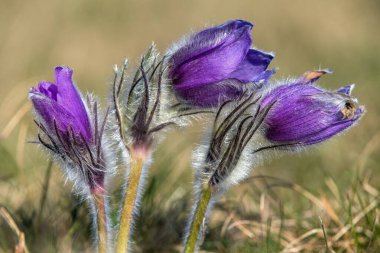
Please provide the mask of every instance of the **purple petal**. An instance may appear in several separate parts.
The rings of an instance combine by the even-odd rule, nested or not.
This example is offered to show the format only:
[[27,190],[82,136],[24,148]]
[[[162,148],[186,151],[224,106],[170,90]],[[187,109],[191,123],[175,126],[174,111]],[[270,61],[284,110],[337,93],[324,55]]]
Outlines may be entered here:
[[308,145],[316,144],[329,139],[330,138],[342,132],[346,129],[352,126],[359,118],[355,118],[355,119],[339,122],[336,125],[332,124],[332,125],[321,130],[317,133],[313,133],[309,136],[305,136],[303,144]]
[[[199,37],[204,38],[204,41],[198,41],[198,39],[189,43],[190,46],[195,44],[193,53],[188,50],[187,60],[180,64],[178,64],[178,60],[174,59],[173,69],[170,71],[173,82],[176,86],[190,87],[206,83],[213,83],[224,79],[228,77],[230,73],[234,71],[238,67],[245,57],[252,42],[250,34],[251,25],[242,25],[241,22],[235,22],[230,24],[227,24],[223,27],[228,27],[229,35],[228,33],[221,43],[215,43],[217,46],[210,47],[206,47],[206,51],[203,50],[199,51],[198,49],[203,46],[206,40],[205,35],[211,34],[210,30],[203,31],[200,35],[194,37],[197,38]],[[217,39],[217,36],[213,36],[207,40],[213,40]],[[226,30],[227,29],[222,27],[215,30]],[[236,29],[231,30],[230,26],[233,25]]]
[[237,30],[242,28],[251,30],[254,25],[246,21],[240,20],[232,20],[221,25],[214,27],[209,28],[194,34],[190,38],[186,40],[184,45],[177,50],[172,56],[171,60],[174,66],[178,66],[182,64],[186,61],[193,58],[203,54],[208,51],[213,49],[225,43],[229,36]]
[[91,127],[87,112],[81,97],[72,80],[72,76],[73,72],[70,68],[66,67],[56,67],[55,72],[56,84],[58,88],[58,95],[57,100],[58,104],[62,106],[74,116],[77,120],[79,122],[83,125],[83,129],[86,129],[86,133],[83,134],[87,137],[92,136],[91,132]]
[[351,93],[355,86],[354,84],[350,84],[352,85],[347,85],[342,87],[337,90],[337,92],[339,92],[347,95],[351,95]]
[[[292,97],[296,97],[300,94],[307,96],[316,94],[321,92],[323,91],[318,88],[310,85],[301,85],[297,84],[291,85],[292,84],[287,85],[285,84],[274,89],[268,94],[264,97],[261,103],[261,107],[265,107],[271,104],[276,101],[282,101],[281,103],[287,103],[283,101],[292,100]],[[290,104],[293,101],[289,101]]]
[[252,81],[253,82],[260,84],[266,83],[271,77],[272,75],[276,73],[276,69],[275,68],[273,69],[264,71],[256,76]]
[[196,106],[205,107],[209,107],[216,106],[226,101],[238,98],[244,91],[245,85],[235,80],[227,80],[219,82],[206,84],[201,86],[180,88],[176,89],[176,92],[179,98],[186,98],[184,102]]
[[29,95],[34,107],[35,111],[39,115],[50,130],[54,132],[54,120],[61,135],[65,135],[72,128],[75,134],[83,133],[81,134],[89,139],[89,136],[87,136],[87,131],[80,122],[78,122],[77,118],[65,108],[59,104],[54,100],[42,94],[31,91]]
[[241,91],[252,91],[256,90],[260,87],[275,73],[275,69],[271,70],[266,70],[272,59],[273,55],[254,49],[250,49],[252,41],[250,33],[253,25],[245,21],[239,20],[234,20],[213,28],[207,29],[196,34],[184,41],[176,51],[172,52],[169,61],[169,77],[179,100],[195,105],[218,105],[220,101],[228,99],[234,99],[243,93]]
[[266,107],[273,103],[272,109],[269,112],[265,120],[265,125],[266,137],[271,141],[282,143],[291,143],[295,142],[306,145],[313,144],[323,141],[339,133],[345,129],[353,125],[363,114],[364,110],[362,107],[356,108],[356,99],[340,93],[324,91],[309,84],[304,85],[296,83],[283,85],[269,92],[261,102],[261,107]]
[[44,82],[38,83],[38,91],[48,97],[56,101],[57,101],[58,89],[58,88],[55,84],[45,81]]
[[[236,70],[229,75],[230,78],[235,78],[243,82],[251,82],[261,80],[257,78],[265,71],[274,57],[272,54],[253,49],[250,49],[244,59],[241,63]],[[265,79],[269,78],[270,74],[269,76]]]

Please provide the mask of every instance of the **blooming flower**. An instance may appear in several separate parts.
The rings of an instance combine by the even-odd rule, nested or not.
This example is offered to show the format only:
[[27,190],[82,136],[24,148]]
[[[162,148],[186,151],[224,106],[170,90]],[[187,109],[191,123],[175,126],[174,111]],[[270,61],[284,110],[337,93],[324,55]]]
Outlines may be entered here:
[[56,124],[60,134],[65,135],[73,129],[74,134],[78,136],[83,135],[86,141],[92,141],[92,131],[88,114],[87,113],[81,97],[77,89],[72,81],[72,75],[73,71],[67,67],[56,67],[55,72],[56,84],[45,81],[39,83],[37,88],[32,88],[29,94],[36,112],[50,129],[54,129],[54,124]]
[[189,38],[172,53],[169,60],[169,77],[173,83],[173,87],[178,98],[184,102],[194,105],[203,107],[210,106],[216,106],[224,101],[237,98],[246,90],[253,90],[263,83],[267,81],[274,72],[274,70],[266,70],[274,56],[272,54],[263,52],[256,49],[251,49],[252,38],[250,32],[253,26],[251,23],[241,20],[232,20],[221,25],[204,30],[194,34]]
[[41,144],[60,157],[64,168],[70,168],[65,172],[75,181],[81,181],[83,178],[91,190],[95,190],[98,186],[102,186],[104,180],[105,172],[101,142],[104,125],[99,129],[97,119],[97,106],[95,101],[93,114],[94,116],[94,126],[91,125],[90,115],[87,111],[80,94],[72,80],[73,71],[67,67],[55,67],[55,83],[44,81],[39,83],[37,88],[31,88],[29,95],[36,113],[37,118],[36,122],[45,135],[44,137],[38,136]]
[[265,134],[268,140],[278,143],[295,143],[303,145],[308,145],[318,143],[324,141],[350,127],[361,118],[364,112],[364,106],[358,106],[358,100],[350,95],[354,85],[345,86],[333,92],[324,90],[318,87],[313,84],[319,77],[328,71],[313,71],[307,73],[302,77],[295,81],[279,85],[265,95],[261,103],[261,107],[266,108],[272,106],[268,114],[265,118]]

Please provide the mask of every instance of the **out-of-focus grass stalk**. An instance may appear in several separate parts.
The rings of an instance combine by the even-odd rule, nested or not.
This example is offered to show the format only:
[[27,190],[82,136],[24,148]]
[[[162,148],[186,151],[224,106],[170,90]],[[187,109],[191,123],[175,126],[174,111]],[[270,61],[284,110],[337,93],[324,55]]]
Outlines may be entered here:
[[42,191],[42,195],[40,201],[40,205],[39,209],[38,216],[37,220],[39,225],[41,224],[43,215],[43,212],[45,205],[48,193],[51,174],[52,169],[53,165],[53,161],[51,160],[50,159],[45,173],[45,175],[44,182]]
[[195,251],[197,247],[198,241],[201,237],[200,234],[202,231],[202,225],[205,219],[206,214],[209,203],[212,196],[212,190],[210,186],[209,186],[202,188],[202,190],[194,213],[191,219],[191,223],[187,238],[185,244],[184,252],[186,253],[190,253],[195,252]]
[[101,253],[107,253],[108,251],[108,243],[107,220],[105,203],[105,199],[104,190],[100,190],[94,193],[93,192],[93,196],[96,207],[97,230],[98,236],[98,252]]
[[0,139],[6,139],[11,133],[15,128],[20,121],[24,116],[25,114],[31,110],[32,106],[30,103],[25,103],[13,116],[8,122],[0,134]]
[[15,247],[15,252],[18,253],[29,253],[28,247],[27,246],[25,242],[25,233],[20,230],[12,216],[8,210],[4,207],[0,206],[0,216],[3,217],[12,230],[14,231],[18,238],[18,243]]
[[142,170],[147,157],[144,153],[137,152],[132,149],[131,152],[131,166],[128,179],[127,188],[123,205],[120,218],[119,230],[117,238],[116,251],[118,253],[126,253],[130,246],[131,233],[133,224],[133,218],[135,208],[138,204],[138,192],[141,179]]

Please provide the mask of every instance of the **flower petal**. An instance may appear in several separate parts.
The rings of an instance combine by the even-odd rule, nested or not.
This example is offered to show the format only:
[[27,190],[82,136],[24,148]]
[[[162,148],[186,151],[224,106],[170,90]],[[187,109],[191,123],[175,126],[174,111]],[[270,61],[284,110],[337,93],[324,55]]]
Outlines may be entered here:
[[337,92],[339,92],[347,95],[351,95],[351,93],[355,86],[354,84],[350,84],[352,85],[347,85],[342,87],[337,90]]
[[310,84],[300,84],[298,80],[293,83],[280,85],[268,93],[261,102],[261,107],[266,107],[273,103],[273,106],[266,117],[264,130],[269,141],[283,143],[299,143],[303,145],[308,145],[317,143],[326,140],[351,126],[363,115],[364,109],[361,107],[357,107],[357,99],[338,92],[331,92],[322,90]]
[[334,125],[327,127],[323,129],[318,133],[314,133],[310,136],[306,136],[304,139],[303,144],[308,145],[316,144],[326,140],[332,137],[337,134],[341,133],[342,132],[346,129],[352,126],[362,115],[359,116],[353,119],[340,122]]
[[194,34],[187,39],[183,41],[184,45],[183,45],[172,55],[171,60],[173,65],[178,66],[182,64],[186,61],[202,54],[219,46],[224,43],[231,34],[235,32],[235,30],[242,28],[247,28],[252,29],[253,26],[254,25],[246,21],[240,20],[233,20],[223,24],[203,30]]
[[86,136],[88,137],[92,135],[91,125],[88,116],[87,112],[79,92],[76,87],[73,83],[72,78],[73,71],[67,67],[56,67],[55,71],[56,83],[58,88],[58,92],[57,103],[62,106],[73,115],[86,131],[85,137]]
[[58,88],[55,84],[45,81],[38,83],[38,88],[37,88],[39,92],[52,99],[56,101],[57,101],[58,89]]
[[205,84],[201,86],[180,88],[176,89],[176,92],[179,98],[187,98],[183,102],[194,106],[207,107],[217,106],[225,101],[235,99],[239,97],[244,91],[245,85],[236,80],[231,79],[229,80],[225,80],[220,82]]
[[[175,66],[170,72],[174,85],[178,86],[189,87],[195,86],[201,83],[213,83],[224,79],[239,66],[245,57],[252,42],[250,34],[251,25],[245,24],[236,21],[218,27],[214,30],[210,29],[202,32],[194,37],[194,41],[190,41],[189,45],[182,49],[188,53],[186,58],[181,51],[180,56],[174,57],[172,66]],[[220,33],[225,36],[221,42],[217,40]],[[215,42],[213,46],[207,45],[207,40]],[[178,64],[178,58],[182,58],[182,63]],[[203,51],[198,49],[203,47]],[[207,35],[210,39],[206,40]],[[216,31],[213,36],[213,31]]]
[[[295,84],[293,85],[289,84],[286,84],[279,86],[274,89],[267,94],[263,99],[261,103],[261,107],[265,107],[271,104],[276,101],[287,101],[287,99],[291,100],[293,98],[292,97],[296,98],[299,94],[303,94],[304,96],[308,96],[316,94],[317,94],[323,91],[318,88],[310,85],[303,85]],[[288,101],[291,102],[293,101]]]
[[266,83],[271,77],[272,75],[276,73],[276,68],[272,68],[274,69],[264,71],[255,77],[252,82],[254,82],[260,84]]
[[241,63],[236,70],[229,75],[230,78],[235,78],[242,82],[251,82],[258,81],[258,76],[267,69],[271,61],[274,57],[274,55],[269,53],[264,52],[254,49],[250,49],[244,59]]
[[51,131],[54,131],[54,120],[60,133],[60,134],[64,135],[72,128],[75,134],[79,135],[80,132],[86,138],[90,138],[87,134],[86,130],[80,122],[76,118],[76,117],[65,108],[59,104],[54,100],[40,93],[32,91],[28,94],[33,104],[34,108],[36,112]]

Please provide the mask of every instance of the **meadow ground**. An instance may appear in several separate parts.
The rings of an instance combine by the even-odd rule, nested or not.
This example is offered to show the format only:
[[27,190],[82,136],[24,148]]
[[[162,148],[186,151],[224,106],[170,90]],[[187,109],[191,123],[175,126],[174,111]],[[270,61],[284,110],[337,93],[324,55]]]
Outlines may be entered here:
[[[29,252],[92,252],[90,228],[86,205],[72,194],[70,182],[66,184],[59,169],[54,163],[51,167],[47,157],[37,146],[26,142],[34,139],[37,131],[32,119],[31,105],[27,98],[28,89],[41,80],[53,80],[53,66],[64,64],[73,67],[75,81],[83,91],[93,91],[101,97],[104,106],[108,94],[113,65],[122,61],[126,55],[134,64],[153,40],[162,52],[183,34],[208,24],[217,24],[233,18],[246,19],[256,24],[253,30],[254,44],[259,48],[277,53],[271,66],[279,68],[276,79],[299,75],[308,70],[331,67],[336,73],[322,78],[320,83],[324,88],[335,89],[346,84],[356,83],[354,94],[366,107],[368,112],[358,125],[347,133],[304,153],[277,157],[255,170],[250,179],[229,191],[215,207],[202,248],[204,252],[380,252],[380,105],[379,92],[380,54],[380,35],[378,31],[380,2],[375,0],[357,1],[351,0],[323,1],[248,1],[156,1],[88,0],[82,1],[2,0],[0,6],[0,252],[11,252],[24,236]],[[159,145],[147,183],[140,217],[136,225],[135,252],[175,252],[181,249],[182,230],[189,210],[192,191],[191,153],[197,142],[201,140],[201,129],[206,125],[199,121],[195,126],[179,131],[171,131],[164,142]],[[119,182],[114,182],[114,205],[120,194]]]

